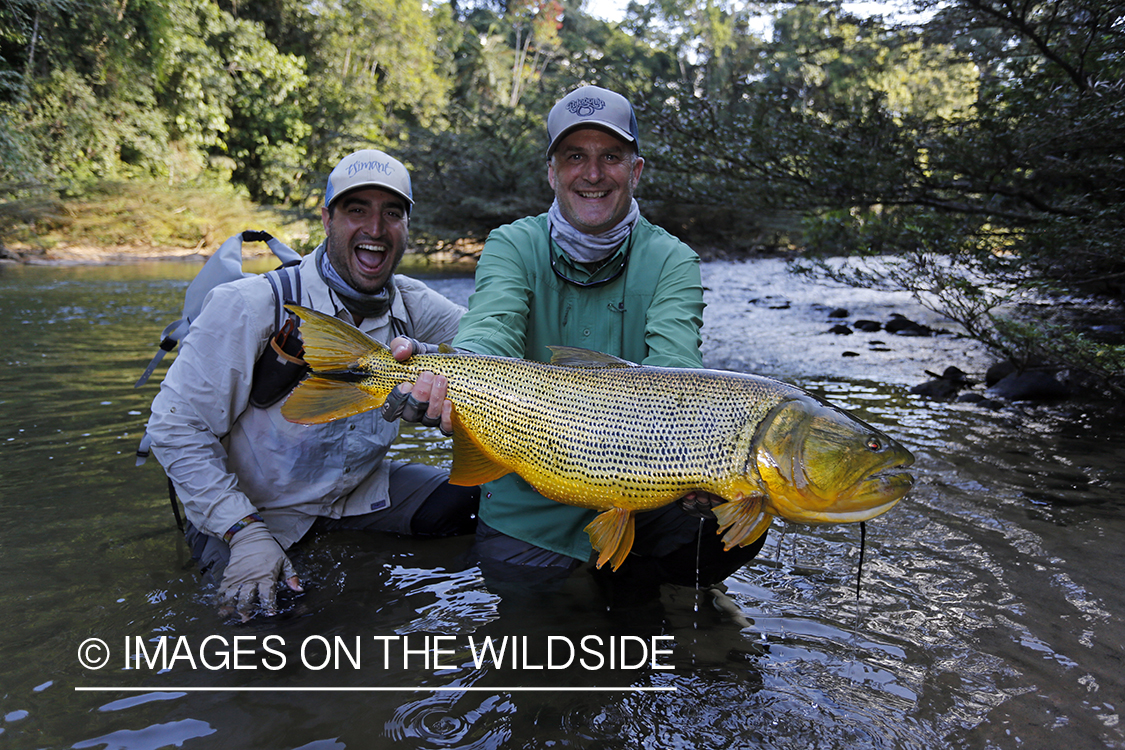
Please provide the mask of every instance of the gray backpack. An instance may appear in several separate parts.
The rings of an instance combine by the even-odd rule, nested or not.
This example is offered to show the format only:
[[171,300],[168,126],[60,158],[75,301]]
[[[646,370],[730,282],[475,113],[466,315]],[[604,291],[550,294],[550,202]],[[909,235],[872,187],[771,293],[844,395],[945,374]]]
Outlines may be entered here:
[[[138,389],[147,382],[163,358],[187,337],[192,322],[198,317],[211,290],[222,284],[255,275],[243,270],[243,241],[264,241],[281,263],[280,267],[265,274],[273,289],[276,327],[267,347],[255,365],[250,401],[252,405],[263,408],[270,406],[288,394],[305,373],[307,367],[301,358],[302,344],[296,333],[297,319],[283,307],[289,303],[301,303],[300,277],[295,266],[302,260],[299,254],[266,232],[258,230],[247,230],[226,240],[206,262],[186,290],[182,317],[168,325],[163,331],[159,349],[135,385]],[[144,464],[150,452],[151,440],[146,431],[136,452],[138,466]],[[178,526],[183,527],[173,485],[169,478],[169,491]]]

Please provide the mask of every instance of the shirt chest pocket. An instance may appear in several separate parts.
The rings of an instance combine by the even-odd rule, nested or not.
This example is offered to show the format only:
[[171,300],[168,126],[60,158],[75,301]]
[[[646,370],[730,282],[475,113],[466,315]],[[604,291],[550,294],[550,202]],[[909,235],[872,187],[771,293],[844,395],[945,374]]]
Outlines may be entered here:
[[561,326],[566,345],[573,346],[613,354],[620,353],[623,339],[625,304],[619,299],[607,299],[603,296],[596,295],[591,298],[570,299],[564,306],[561,318]]

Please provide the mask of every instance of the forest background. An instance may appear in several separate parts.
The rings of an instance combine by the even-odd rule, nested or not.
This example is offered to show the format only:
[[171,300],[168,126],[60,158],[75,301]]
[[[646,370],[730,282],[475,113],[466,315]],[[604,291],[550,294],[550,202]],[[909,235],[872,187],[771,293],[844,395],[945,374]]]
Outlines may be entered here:
[[[601,21],[570,0],[0,0],[0,257],[27,260],[59,243],[178,245],[205,251],[240,229],[265,227],[306,251],[319,240],[315,210],[328,170],[343,154],[360,147],[384,148],[411,167],[418,204],[411,231],[420,251],[471,252],[493,227],[546,209],[551,199],[544,159],[546,113],[560,94],[588,82],[625,93],[637,106],[646,171],[638,196],[644,214],[710,258],[782,252],[803,259],[805,269],[857,284],[908,290],[1020,365],[1079,368],[1112,390],[1125,389],[1125,340],[1121,326],[1125,281],[1125,3],[1118,0],[919,0],[906,21],[852,14],[839,2],[749,3],[732,0],[664,0],[629,4],[620,23]],[[269,226],[223,225],[245,220],[238,206],[269,207]],[[869,259],[848,265],[816,265],[817,256]]]

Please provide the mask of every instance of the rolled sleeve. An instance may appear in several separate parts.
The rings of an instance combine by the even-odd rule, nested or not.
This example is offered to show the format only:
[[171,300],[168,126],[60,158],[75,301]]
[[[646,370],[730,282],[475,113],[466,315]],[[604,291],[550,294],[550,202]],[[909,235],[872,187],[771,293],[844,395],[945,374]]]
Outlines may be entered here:
[[461,320],[459,332],[454,342],[456,347],[482,354],[513,357],[524,357],[528,322],[531,310],[533,276],[516,246],[505,237],[499,237],[493,234],[485,244],[475,272],[475,290],[469,301],[469,310]]
[[647,314],[645,329],[645,342],[648,352],[643,364],[656,366],[702,368],[700,329],[702,325],[704,304],[699,258],[695,254],[675,256],[668,261],[660,277]]

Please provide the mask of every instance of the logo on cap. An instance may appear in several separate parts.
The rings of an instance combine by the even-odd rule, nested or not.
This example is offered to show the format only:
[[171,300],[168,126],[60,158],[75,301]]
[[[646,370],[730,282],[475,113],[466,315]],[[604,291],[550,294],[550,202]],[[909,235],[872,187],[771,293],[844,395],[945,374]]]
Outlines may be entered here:
[[409,172],[403,164],[381,151],[374,149],[365,149],[348,155],[338,163],[329,175],[325,195],[325,207],[330,206],[338,197],[351,190],[366,187],[373,187],[390,191],[398,194],[406,200],[409,210],[413,205],[412,189]]
[[588,117],[600,110],[604,109],[606,105],[603,99],[588,97],[583,97],[571,101],[567,103],[567,109],[571,114],[581,117]]
[[395,173],[395,168],[388,162],[375,160],[369,161],[359,161],[349,164],[347,168],[348,177],[352,177],[360,173],[368,170],[390,176]]

